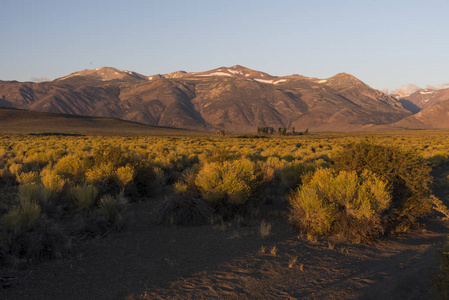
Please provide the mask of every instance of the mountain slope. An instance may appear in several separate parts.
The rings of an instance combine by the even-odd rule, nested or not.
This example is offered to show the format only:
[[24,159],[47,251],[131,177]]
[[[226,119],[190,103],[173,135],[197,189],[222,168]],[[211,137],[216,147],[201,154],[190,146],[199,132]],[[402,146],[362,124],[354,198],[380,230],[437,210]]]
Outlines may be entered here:
[[411,94],[397,99],[405,108],[410,110],[412,113],[416,113],[423,109],[431,106],[436,103],[449,99],[449,89],[436,90],[430,89],[421,89]]
[[279,77],[237,65],[232,67],[223,67],[204,72],[190,73],[181,71],[160,75],[146,76],[128,71],[122,71],[108,67],[77,72],[51,82],[38,83],[0,82],[0,105],[31,110],[117,118],[153,125],[208,130],[223,129],[233,131],[255,131],[257,127],[265,126],[320,130],[355,130],[369,124],[381,124],[392,123],[410,115],[395,99],[371,88],[367,85],[351,75],[342,73],[327,79],[319,79],[296,75]]
[[53,133],[76,134],[121,135],[178,135],[191,134],[194,132],[170,128],[155,127],[132,122],[109,118],[104,118],[80,116],[31,111],[7,108],[0,106],[0,134],[11,133]]
[[447,99],[438,102],[422,110],[416,114],[408,117],[393,124],[396,127],[408,128],[413,129],[449,129],[449,96]]

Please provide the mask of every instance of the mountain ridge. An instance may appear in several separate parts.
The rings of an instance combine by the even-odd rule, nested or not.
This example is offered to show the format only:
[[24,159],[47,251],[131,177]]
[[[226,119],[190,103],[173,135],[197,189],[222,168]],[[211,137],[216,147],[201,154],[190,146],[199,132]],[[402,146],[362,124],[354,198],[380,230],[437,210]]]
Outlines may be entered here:
[[238,65],[230,67],[222,67],[202,72],[192,72],[178,71],[170,73],[147,76],[131,71],[123,71],[110,67],[106,67],[76,72],[50,82],[36,83],[25,83],[0,81],[0,105],[39,111],[44,111],[104,117],[110,117],[139,122],[150,125],[204,130],[253,131],[260,127],[266,126],[318,130],[356,130],[370,124],[376,125],[393,123],[411,114],[398,103],[396,99],[370,87],[359,79],[347,73],[340,73],[326,79],[321,79],[299,75],[275,76]]

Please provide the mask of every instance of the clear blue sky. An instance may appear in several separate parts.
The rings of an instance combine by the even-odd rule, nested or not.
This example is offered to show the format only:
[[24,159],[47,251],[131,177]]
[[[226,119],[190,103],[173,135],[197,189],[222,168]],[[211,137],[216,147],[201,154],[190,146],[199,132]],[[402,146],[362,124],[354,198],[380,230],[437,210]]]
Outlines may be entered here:
[[0,0],[0,80],[13,80],[26,81],[43,77],[54,79],[79,70],[108,66],[134,71],[147,75],[183,70],[191,72],[238,64],[275,75],[298,74],[326,79],[340,72],[350,73],[375,88],[396,88],[404,84],[413,83],[424,88],[428,84],[440,84],[449,82],[449,1],[341,0],[308,0],[258,1],[174,0],[135,1],[101,0]]

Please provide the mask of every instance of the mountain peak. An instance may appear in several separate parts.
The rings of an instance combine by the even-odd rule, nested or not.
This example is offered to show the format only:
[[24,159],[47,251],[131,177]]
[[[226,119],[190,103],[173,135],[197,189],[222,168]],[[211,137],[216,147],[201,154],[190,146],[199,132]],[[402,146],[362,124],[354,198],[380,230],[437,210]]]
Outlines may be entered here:
[[204,72],[194,73],[195,76],[205,77],[210,76],[217,76],[238,77],[245,78],[249,80],[253,80],[264,83],[273,83],[273,80],[277,78],[276,76],[273,76],[267,73],[255,70],[239,65],[235,65],[231,67],[222,67],[207,71]]
[[334,78],[335,79],[350,79],[360,81],[360,80],[356,78],[356,77],[350,74],[344,72],[340,72],[342,73],[339,73],[330,78],[330,79]]
[[123,80],[147,80],[147,77],[135,72],[125,70],[121,70],[111,67],[106,66],[94,69],[86,69],[82,71],[76,72],[57,80],[65,80],[76,76],[83,77],[88,77],[102,81],[106,81],[118,79]]
[[342,72],[344,73],[339,73],[330,78],[326,79],[326,84],[331,86],[338,87],[351,86],[356,87],[360,87],[365,86],[367,85],[354,76],[350,74],[346,73]]

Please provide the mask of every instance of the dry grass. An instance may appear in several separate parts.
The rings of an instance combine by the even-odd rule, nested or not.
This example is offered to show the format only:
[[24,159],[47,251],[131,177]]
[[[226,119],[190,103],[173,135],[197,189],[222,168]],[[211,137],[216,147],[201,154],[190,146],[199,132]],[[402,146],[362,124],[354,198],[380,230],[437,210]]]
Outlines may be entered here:
[[260,225],[259,232],[260,236],[264,239],[266,239],[271,235],[271,231],[272,225],[264,220],[263,219]]

